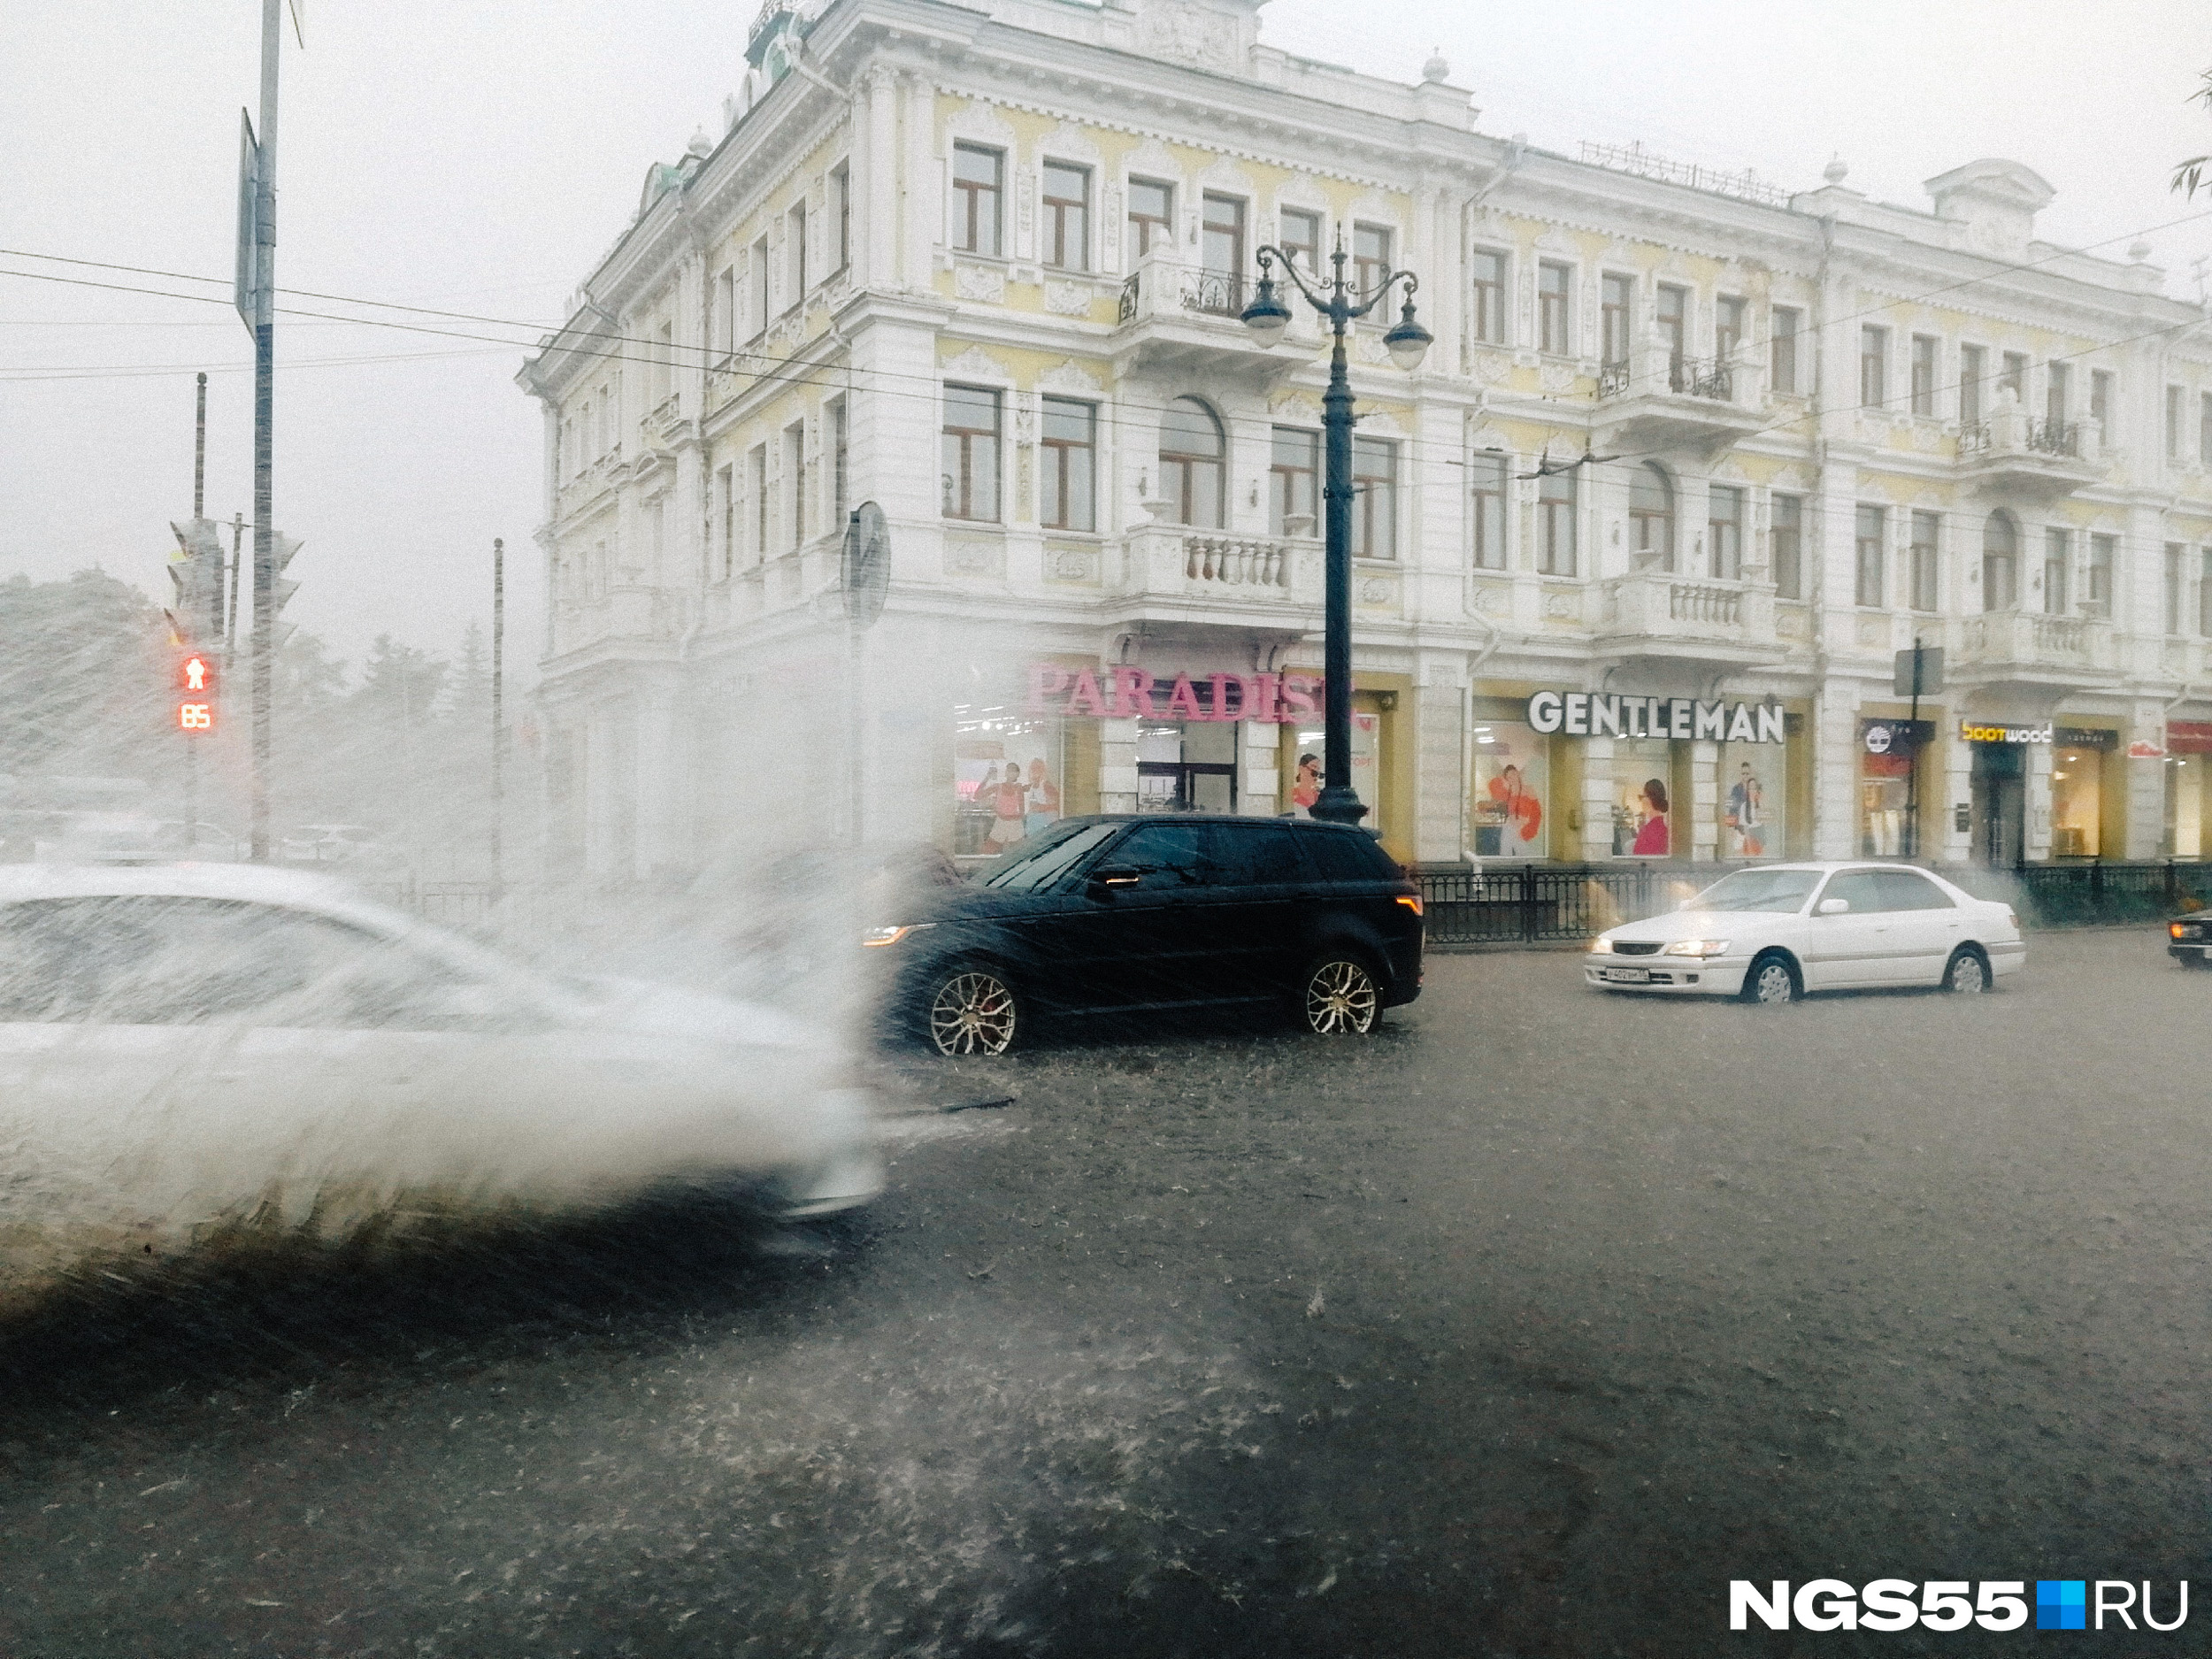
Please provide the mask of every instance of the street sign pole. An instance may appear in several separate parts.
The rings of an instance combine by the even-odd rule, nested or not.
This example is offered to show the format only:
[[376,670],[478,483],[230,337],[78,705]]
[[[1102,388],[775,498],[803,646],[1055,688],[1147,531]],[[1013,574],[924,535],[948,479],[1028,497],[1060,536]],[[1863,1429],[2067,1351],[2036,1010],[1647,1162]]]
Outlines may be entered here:
[[503,767],[504,732],[503,713],[503,539],[494,539],[491,714],[492,734],[492,815],[490,841],[494,903],[498,903],[503,884],[502,825],[503,808]]
[[1913,752],[1908,774],[1906,812],[1906,856],[1909,858],[1918,856],[1918,787],[1921,759],[1918,739],[1919,723],[1919,703],[1923,683],[1924,651],[1920,638],[1916,634],[1912,647],[1910,718],[1915,736]]

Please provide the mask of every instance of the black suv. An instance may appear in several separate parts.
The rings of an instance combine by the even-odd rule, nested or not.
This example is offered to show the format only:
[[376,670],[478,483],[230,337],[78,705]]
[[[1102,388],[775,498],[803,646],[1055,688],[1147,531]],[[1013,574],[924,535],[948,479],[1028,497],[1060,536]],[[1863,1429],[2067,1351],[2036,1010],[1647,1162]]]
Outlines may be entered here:
[[2212,910],[2172,918],[2166,925],[2169,939],[2168,954],[2185,967],[2212,968]]
[[1370,1033],[1385,1008],[1411,1002],[1421,989],[1422,904],[1417,889],[1370,833],[1352,827],[1300,820],[1156,814],[1069,818],[1024,842],[971,886],[920,890],[864,936],[868,956],[882,972],[889,1017],[947,1055],[1003,1053],[1027,1036],[1037,1017],[1120,1015],[1169,1009],[1275,1002],[1315,1033]]

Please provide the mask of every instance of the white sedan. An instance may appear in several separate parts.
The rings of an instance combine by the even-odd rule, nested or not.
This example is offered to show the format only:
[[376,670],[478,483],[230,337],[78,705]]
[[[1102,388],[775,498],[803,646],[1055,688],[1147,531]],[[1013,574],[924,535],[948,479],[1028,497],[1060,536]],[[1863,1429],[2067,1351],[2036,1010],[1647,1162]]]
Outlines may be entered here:
[[1596,988],[1656,994],[1734,995],[1762,1003],[1786,1003],[1814,990],[1923,985],[1973,994],[2024,967],[2026,948],[2010,907],[1974,897],[1942,878],[1914,866],[1851,862],[1765,865],[1739,870],[1664,916],[1608,929],[1592,941],[1584,968],[1586,983]]
[[611,1203],[676,1182],[743,1194],[777,1216],[822,1214],[867,1202],[883,1179],[866,1093],[848,1085],[838,1047],[818,1032],[769,1010],[673,988],[552,978],[304,872],[233,865],[128,868],[0,867],[0,1139],[9,1148],[0,1223],[79,1235],[125,1229],[176,1237],[253,1216],[330,1229],[419,1203],[543,1210]]

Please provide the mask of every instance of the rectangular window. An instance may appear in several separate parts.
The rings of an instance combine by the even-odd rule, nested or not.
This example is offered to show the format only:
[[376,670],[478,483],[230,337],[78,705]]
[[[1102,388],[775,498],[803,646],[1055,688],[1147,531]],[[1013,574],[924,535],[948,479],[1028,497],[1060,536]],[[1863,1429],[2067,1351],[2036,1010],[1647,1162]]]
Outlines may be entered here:
[[1378,288],[1392,269],[1392,231],[1387,227],[1364,224],[1355,224],[1353,239],[1353,263],[1356,280],[1363,294]]
[[1302,209],[1284,208],[1279,214],[1279,244],[1282,251],[1309,276],[1317,273],[1321,257],[1322,221],[1320,213]]
[[673,322],[664,322],[659,325],[654,341],[651,367],[651,389],[653,405],[657,409],[674,395]]
[[1474,539],[1473,560],[1476,569],[1502,570],[1507,569],[1505,517],[1508,458],[1501,454],[1476,453],[1470,461]]
[[1916,611],[1932,612],[1939,609],[1939,515],[1932,511],[1914,511],[1910,518],[1910,606]]
[[2027,406],[2027,383],[2029,359],[2025,354],[2008,351],[2002,354],[2002,366],[2000,380],[2001,386],[2012,391],[2020,409],[2024,411]]
[[2091,535],[2085,609],[2091,614],[2109,617],[2113,591],[2113,575],[2116,553],[2116,536],[2106,533]]
[[770,541],[771,509],[768,482],[768,452],[765,443],[753,447],[749,457],[749,480],[753,503],[752,525],[752,564],[758,565],[765,560]]
[[1538,504],[1539,568],[1543,574],[1568,577],[1577,575],[1577,471],[1547,475],[1540,480]]
[[783,468],[787,503],[787,549],[795,549],[803,545],[807,533],[807,477],[803,422],[795,422],[785,429],[783,436]]
[[1048,396],[1042,399],[1041,450],[1041,522],[1048,528],[1087,532],[1094,530],[1095,425],[1097,410],[1091,403]]
[[1506,341],[1505,323],[1506,256],[1494,250],[1475,250],[1470,257],[1472,277],[1471,325],[1475,341],[1501,345]]
[[1570,296],[1571,275],[1569,266],[1547,261],[1540,264],[1538,276],[1539,349],[1548,355],[1568,355],[1571,351],[1571,329]]
[[834,238],[835,272],[841,272],[849,267],[851,257],[851,187],[849,164],[841,164],[829,173],[830,202]]
[[2046,366],[2046,420],[2055,434],[2067,423],[2070,401],[2070,375],[2069,365],[2053,361]]
[[771,314],[769,239],[764,234],[754,244],[749,256],[749,273],[750,338],[757,340],[766,332]]
[[1397,444],[1390,440],[1354,435],[1352,458],[1354,491],[1352,551],[1356,557],[1389,560],[1396,557],[1397,483]]
[[1310,430],[1276,426],[1272,430],[1270,472],[1271,529],[1275,534],[1309,536],[1319,534],[1317,509],[1320,435]]
[[1229,278],[1228,293],[1218,297],[1232,311],[1241,310],[1241,280],[1245,260],[1247,204],[1241,198],[1209,192],[1202,197],[1202,268],[1207,273]]
[[2070,607],[2070,534],[2065,528],[2052,526],[2046,529],[2043,569],[2043,610],[2046,614],[2056,616],[2068,614]]
[[1744,491],[1733,487],[1714,485],[1708,487],[1709,513],[1708,539],[1709,572],[1714,580],[1734,581],[1740,580],[1744,503]]
[[2183,544],[2170,542],[2164,546],[2163,577],[2163,630],[2169,636],[2181,633],[2185,572],[2184,557],[2185,549]]
[[1803,597],[1802,566],[1802,502],[1801,497],[1777,494],[1770,498],[1770,546],[1772,573],[1778,596],[1794,600]]
[[1174,243],[1173,221],[1174,192],[1171,184],[1133,177],[1128,185],[1128,259],[1133,265],[1156,244],[1172,251]]
[[1715,355],[1724,367],[1730,364],[1742,342],[1747,303],[1741,297],[1723,296],[1717,298],[1715,311]]
[[2165,454],[2170,460],[2177,460],[2180,455],[2185,393],[2183,387],[2170,385],[2166,389],[2165,402],[2164,440]]
[[1870,325],[1862,326],[1860,360],[1860,396],[1862,407],[1875,409],[1882,408],[1886,401],[1886,358],[1888,330]]
[[1664,347],[1669,356],[1671,389],[1683,390],[1683,364],[1688,343],[1688,290],[1677,286],[1661,285],[1655,289],[1655,342]]
[[1001,251],[1003,153],[998,150],[959,142],[954,148],[954,188],[952,243],[957,250],[996,257]]
[[1855,525],[1855,602],[1860,606],[1880,607],[1886,603],[1885,548],[1886,510],[1882,506],[1862,504],[1856,508]]
[[734,267],[724,267],[715,279],[709,329],[710,352],[717,357],[726,359],[733,350],[738,335],[735,314],[736,292]]
[[2200,549],[2198,615],[2198,633],[2204,637],[2212,639],[2212,546]]
[[1087,238],[1091,173],[1089,168],[1048,160],[1042,167],[1044,220],[1044,263],[1058,269],[1082,272],[1090,269]]
[[1962,428],[1980,426],[1983,419],[1985,380],[1986,369],[1986,352],[1983,347],[1966,345],[1960,349],[1959,419]]
[[795,310],[803,304],[809,285],[808,245],[808,217],[805,204],[802,201],[791,209],[787,217],[787,247],[788,286],[787,310]]
[[2114,441],[2111,426],[2114,376],[2108,372],[2100,370],[2092,372],[2089,417],[2097,426],[2099,442],[2108,445]]
[[2212,392],[2200,395],[2200,426],[2198,443],[2200,463],[2212,468]]
[[737,511],[735,468],[726,465],[717,473],[717,490],[719,512],[720,577],[726,581],[734,572],[736,555],[735,543],[739,522]]
[[1934,336],[1914,335],[1910,369],[1910,410],[1916,417],[1932,418],[1935,415],[1935,387],[1939,342]]
[[1993,516],[1985,525],[1983,538],[1982,579],[1982,607],[1986,613],[2012,611],[2017,604],[2017,568],[2019,554],[2016,534],[2008,516]]
[[949,385],[944,388],[945,412],[941,448],[942,511],[946,518],[995,523],[1000,518],[999,480],[1000,393],[993,389]]
[[1778,394],[1796,395],[1800,389],[1798,380],[1797,347],[1801,314],[1796,309],[1778,306],[1773,309],[1770,344],[1771,390]]
[[1601,354],[1603,364],[1609,367],[1625,365],[1629,357],[1633,288],[1632,278],[1607,273],[1601,280]]
[[841,529],[845,523],[849,503],[849,406],[846,399],[841,397],[831,402],[827,408],[832,445],[832,527]]

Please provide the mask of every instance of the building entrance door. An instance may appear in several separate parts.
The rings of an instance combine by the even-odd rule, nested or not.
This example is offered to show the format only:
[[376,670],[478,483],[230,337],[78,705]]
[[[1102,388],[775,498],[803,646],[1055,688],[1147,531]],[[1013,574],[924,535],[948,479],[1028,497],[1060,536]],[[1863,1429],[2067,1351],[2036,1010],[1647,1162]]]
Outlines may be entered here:
[[1993,869],[2010,869],[2022,862],[2024,846],[2024,747],[2019,744],[1980,742],[1973,744],[1970,784],[1974,860]]
[[1236,723],[1202,722],[1142,726],[1138,741],[1138,807],[1141,811],[1195,811],[1230,814],[1236,810]]

